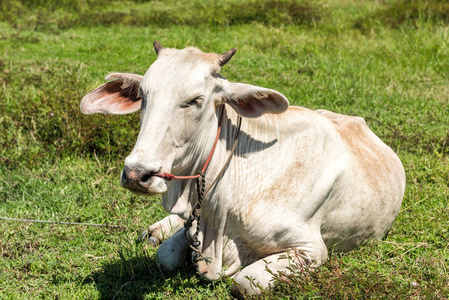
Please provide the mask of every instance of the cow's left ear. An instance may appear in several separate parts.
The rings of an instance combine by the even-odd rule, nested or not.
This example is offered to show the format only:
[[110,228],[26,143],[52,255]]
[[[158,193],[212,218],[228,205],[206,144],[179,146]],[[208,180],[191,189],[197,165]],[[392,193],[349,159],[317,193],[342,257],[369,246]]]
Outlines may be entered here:
[[224,103],[230,105],[240,116],[251,118],[257,118],[264,114],[271,113],[277,114],[286,111],[289,105],[288,99],[283,95],[277,91],[247,84],[235,83],[231,83],[226,89],[223,99]]
[[81,101],[80,107],[82,112],[85,114],[101,113],[110,114],[126,114],[134,112],[141,108],[141,100],[139,96],[139,89],[143,76],[134,74],[122,73],[114,73],[107,76],[106,79],[111,81],[102,85],[86,95]]

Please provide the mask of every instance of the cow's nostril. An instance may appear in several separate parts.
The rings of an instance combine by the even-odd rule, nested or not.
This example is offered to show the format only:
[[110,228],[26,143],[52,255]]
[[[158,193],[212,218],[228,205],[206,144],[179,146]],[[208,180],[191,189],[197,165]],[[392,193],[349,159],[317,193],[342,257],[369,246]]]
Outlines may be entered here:
[[125,170],[124,169],[121,173],[121,178],[123,183],[124,181],[124,183],[127,182],[127,178]]
[[150,180],[150,178],[155,174],[151,172],[152,173],[148,173],[142,176],[141,181],[143,183],[145,183]]

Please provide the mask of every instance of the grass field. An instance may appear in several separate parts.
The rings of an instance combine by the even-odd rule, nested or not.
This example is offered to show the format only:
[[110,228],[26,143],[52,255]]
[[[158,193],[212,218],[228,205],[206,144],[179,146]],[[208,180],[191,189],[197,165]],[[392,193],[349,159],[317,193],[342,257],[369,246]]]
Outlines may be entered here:
[[0,220],[0,299],[229,299],[231,279],[206,284],[191,269],[169,276],[160,274],[155,262],[156,249],[135,242],[137,235],[149,225],[166,215],[158,198],[144,198],[133,195],[120,187],[118,178],[126,156],[132,149],[139,127],[138,114],[127,116],[81,115],[78,103],[86,93],[104,82],[103,77],[113,71],[143,74],[156,57],[151,43],[157,39],[166,47],[196,46],[206,52],[224,52],[235,46],[237,53],[221,73],[231,81],[249,83],[278,90],[289,98],[291,104],[315,109],[323,108],[344,114],[363,116],[375,133],[398,153],[406,170],[407,186],[402,209],[387,239],[380,242],[367,242],[361,247],[348,253],[332,255],[327,263],[314,273],[278,279],[276,287],[262,295],[262,299],[299,299],[303,298],[342,299],[365,298],[410,299],[449,299],[449,4],[439,0],[361,1],[353,0],[299,1],[287,0],[201,1],[156,1],[68,0],[58,1],[23,0],[2,2],[0,16],[0,217],[120,225],[120,228],[35,223]]

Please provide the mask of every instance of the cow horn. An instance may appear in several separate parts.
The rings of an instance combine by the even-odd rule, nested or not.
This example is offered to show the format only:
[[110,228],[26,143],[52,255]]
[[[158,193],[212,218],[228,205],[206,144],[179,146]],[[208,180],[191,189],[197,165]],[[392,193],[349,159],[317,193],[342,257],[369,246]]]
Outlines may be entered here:
[[219,62],[220,67],[223,67],[232,57],[236,52],[236,50],[237,49],[233,48],[228,51],[220,55]]
[[164,47],[158,42],[160,41],[154,41],[153,45],[156,53],[157,53],[157,56],[160,52],[160,51],[164,49]]

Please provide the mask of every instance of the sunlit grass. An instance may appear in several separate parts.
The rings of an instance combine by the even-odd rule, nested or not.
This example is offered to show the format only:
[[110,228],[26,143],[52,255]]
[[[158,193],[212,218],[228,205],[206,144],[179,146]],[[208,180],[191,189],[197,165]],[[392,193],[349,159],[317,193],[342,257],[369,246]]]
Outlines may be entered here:
[[[82,115],[79,109],[80,98],[103,82],[108,72],[129,72],[143,74],[156,57],[151,43],[157,39],[166,47],[196,46],[207,52],[224,52],[235,46],[237,53],[221,73],[231,81],[249,83],[275,89],[286,95],[292,104],[314,109],[323,108],[346,114],[362,116],[376,133],[399,154],[406,170],[407,188],[402,209],[387,239],[381,242],[369,242],[349,253],[332,255],[328,263],[315,273],[288,278],[280,277],[278,286],[262,296],[268,299],[321,297],[334,299],[355,298],[444,298],[448,296],[449,234],[449,32],[443,2],[438,14],[439,1],[412,1],[415,5],[402,9],[409,1],[386,2],[370,1],[265,1],[252,11],[243,11],[242,6],[249,7],[256,1],[226,1],[216,5],[202,1],[178,2],[120,2],[103,0],[50,2],[38,1],[2,2],[0,22],[0,217],[122,225],[125,229],[22,223],[0,220],[0,298],[90,298],[94,299],[145,298],[149,299],[176,298],[228,298],[231,280],[205,284],[191,269],[164,277],[156,267],[155,249],[134,242],[136,236],[149,225],[166,215],[161,207],[159,198],[142,198],[123,190],[118,181],[124,158],[132,149],[139,127],[138,114],[127,116]],[[259,14],[263,6],[272,8],[269,14]],[[295,11],[300,5],[308,6],[311,10]],[[235,11],[239,12],[232,21],[228,16]],[[151,18],[166,15],[165,20]],[[409,19],[402,18],[409,11]],[[385,14],[392,9],[396,14]]]

